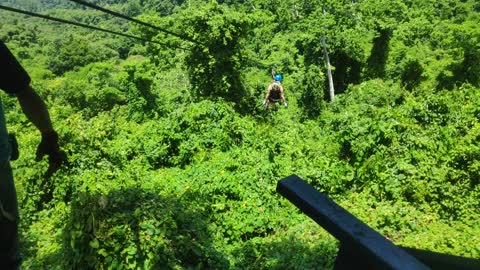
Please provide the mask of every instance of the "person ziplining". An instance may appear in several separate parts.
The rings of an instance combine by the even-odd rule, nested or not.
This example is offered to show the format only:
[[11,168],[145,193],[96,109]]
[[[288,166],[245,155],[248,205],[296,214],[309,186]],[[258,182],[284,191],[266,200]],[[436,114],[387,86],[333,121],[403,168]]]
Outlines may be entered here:
[[[63,165],[68,161],[65,152],[60,149],[57,132],[54,130],[48,110],[43,100],[31,86],[31,79],[29,75],[6,46],[0,39],[0,89],[17,98],[21,108],[27,118],[39,130],[41,137],[41,141],[36,152],[36,160],[40,161],[44,156],[48,156],[48,161],[49,165],[45,177],[50,177]],[[18,158],[18,151],[16,148],[16,143],[10,139],[12,138],[8,133],[2,104],[0,99],[0,269],[10,270],[19,269],[21,262],[19,247],[18,236],[19,215],[17,198],[10,161]]]
[[283,102],[283,103],[286,109],[288,107],[288,103],[286,101],[284,93],[284,89],[281,83],[284,77],[280,74],[271,73],[274,80],[269,86],[268,86],[266,95],[264,100],[261,104],[266,108],[268,108],[270,103]]

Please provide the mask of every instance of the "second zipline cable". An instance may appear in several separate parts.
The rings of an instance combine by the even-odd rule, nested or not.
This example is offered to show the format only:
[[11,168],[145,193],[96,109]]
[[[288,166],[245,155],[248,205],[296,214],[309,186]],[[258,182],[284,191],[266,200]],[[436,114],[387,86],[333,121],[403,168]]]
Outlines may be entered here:
[[173,32],[159,27],[139,20],[110,10],[85,1],[83,0],[69,0],[69,1],[95,9],[114,16],[133,22],[149,27],[161,32],[174,36],[187,41],[200,45],[205,45],[200,42],[193,39],[185,35],[179,34]]
[[155,43],[163,46],[170,47],[174,47],[179,49],[188,50],[190,49],[176,45],[168,44],[156,41],[150,40],[135,36],[106,29],[100,28],[93,26],[76,22],[66,20],[58,18],[31,12],[1,5],[0,4],[0,9],[22,14],[54,21],[77,26],[90,29],[104,32],[125,37],[131,38],[147,42]]

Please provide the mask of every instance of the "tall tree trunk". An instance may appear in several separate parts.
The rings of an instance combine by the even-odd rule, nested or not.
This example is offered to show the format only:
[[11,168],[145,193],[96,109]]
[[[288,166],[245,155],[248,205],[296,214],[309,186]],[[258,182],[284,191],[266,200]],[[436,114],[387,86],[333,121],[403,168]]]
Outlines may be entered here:
[[322,36],[321,40],[323,48],[325,62],[326,62],[328,78],[329,82],[329,93],[330,101],[333,101],[335,93],[333,81],[332,71],[331,70],[331,66],[327,50],[326,45],[325,38],[326,37]]

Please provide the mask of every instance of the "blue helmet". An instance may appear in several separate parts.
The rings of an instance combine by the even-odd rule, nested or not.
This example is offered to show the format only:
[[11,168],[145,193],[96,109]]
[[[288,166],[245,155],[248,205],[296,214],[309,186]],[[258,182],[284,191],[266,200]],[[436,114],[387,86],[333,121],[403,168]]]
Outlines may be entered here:
[[274,76],[274,80],[277,81],[281,82],[283,80],[283,76],[280,74],[278,74]]

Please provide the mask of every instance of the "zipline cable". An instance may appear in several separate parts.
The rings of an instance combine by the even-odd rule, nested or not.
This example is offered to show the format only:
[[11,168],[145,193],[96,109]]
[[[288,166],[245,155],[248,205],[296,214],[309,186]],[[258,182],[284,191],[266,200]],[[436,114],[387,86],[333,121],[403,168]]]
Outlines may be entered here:
[[141,21],[113,11],[103,8],[91,3],[89,3],[83,0],[69,0],[69,1],[95,9],[114,16],[133,22],[152,28],[156,30],[170,35],[175,36],[181,39],[189,41],[196,44],[203,45],[202,43],[184,35],[178,34],[151,24]]
[[105,32],[112,34],[121,36],[135,39],[146,42],[155,43],[163,46],[170,47],[174,47],[179,49],[188,50],[190,49],[179,46],[160,42],[146,39],[139,37],[131,35],[110,30],[75,22],[62,19],[45,15],[35,13],[14,8],[0,5],[0,9],[31,16],[59,22],[62,23],[73,25],[94,30]]

